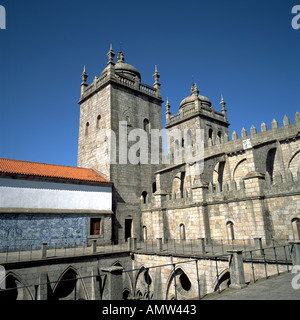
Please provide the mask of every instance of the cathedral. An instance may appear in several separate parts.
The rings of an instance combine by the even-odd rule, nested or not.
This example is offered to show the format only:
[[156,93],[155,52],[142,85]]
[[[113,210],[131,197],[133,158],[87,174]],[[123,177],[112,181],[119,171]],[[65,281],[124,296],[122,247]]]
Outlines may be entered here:
[[[141,82],[141,75],[136,68],[125,62],[124,54],[120,51],[114,63],[115,52],[110,47],[107,65],[99,77],[95,77],[89,86],[86,81],[88,76],[85,70],[82,75],[80,106],[80,118],[78,152],[78,167],[90,168],[98,172],[113,183],[113,221],[112,238],[115,244],[132,236],[139,240],[156,239],[192,239],[205,238],[208,243],[212,239],[252,239],[260,236],[266,243],[272,239],[299,239],[300,231],[300,114],[296,112],[294,124],[285,116],[281,127],[274,118],[269,129],[266,124],[262,123],[260,130],[252,126],[249,133],[243,128],[240,138],[234,130],[230,140],[226,104],[222,96],[220,111],[212,105],[210,99],[200,94],[196,84],[192,85],[191,94],[181,101],[178,114],[171,115],[169,100],[165,106],[165,112],[162,111],[160,76],[155,67],[153,87]],[[162,113],[165,113],[167,131],[178,131],[181,138],[174,137],[169,139],[168,154],[169,163],[164,163],[162,145],[158,146],[160,161],[156,163],[145,163],[131,164],[123,159],[119,149],[125,143],[122,133],[120,123],[126,126],[127,136],[134,129],[143,129],[150,138],[154,131],[162,129]],[[202,133],[202,161],[175,161],[176,156],[181,155],[188,149],[191,154],[195,154],[199,145],[196,140],[195,129],[200,129]],[[149,138],[143,145],[144,151],[152,152]],[[136,142],[127,141],[127,150]],[[196,175],[195,170],[202,162],[202,167]],[[114,132],[113,138],[107,132]]]
[[[209,98],[201,94],[196,84],[192,85],[190,94],[182,100],[175,115],[171,113],[169,100],[163,105],[161,93],[160,74],[155,66],[153,86],[143,83],[140,72],[126,61],[123,52],[119,52],[115,62],[115,53],[110,46],[106,68],[89,84],[85,66],[81,77],[80,112],[77,167],[73,167],[0,158],[0,262],[6,269],[7,292],[1,293],[12,299],[34,300],[83,299],[91,300],[136,299],[190,299],[211,293],[236,281],[231,261],[226,255],[218,260],[213,254],[213,243],[234,243],[258,240],[265,246],[300,240],[300,114],[296,112],[294,122],[285,116],[281,125],[274,119],[269,127],[263,122],[260,128],[242,129],[240,137],[234,130],[230,138],[226,104],[222,95],[219,108],[215,108]],[[255,276],[251,252],[251,265],[248,259],[244,264],[245,274],[239,286],[264,276],[262,255],[255,258]],[[184,254],[161,248],[171,240],[178,244],[193,243],[200,249],[193,255],[198,260],[183,261],[192,257],[190,253]],[[157,249],[138,251],[132,240],[142,243],[157,242]],[[268,267],[275,274],[274,260],[270,259]],[[288,260],[281,260],[280,270],[285,270]],[[211,246],[209,251],[205,251],[204,245]],[[166,124],[163,129],[163,116]],[[165,148],[165,135],[168,143]]]
[[[50,245],[61,238],[88,244],[94,238],[100,243],[125,243],[129,237],[141,241],[160,238],[164,241],[171,239],[195,239],[204,238],[208,244],[212,240],[252,239],[260,236],[266,244],[273,239],[284,240],[300,239],[300,114],[296,112],[294,124],[285,116],[281,127],[274,118],[269,129],[264,122],[259,130],[252,125],[249,132],[243,129],[240,136],[234,131],[230,140],[226,104],[222,95],[219,109],[214,107],[208,97],[201,95],[196,83],[192,85],[190,95],[183,99],[176,114],[171,114],[169,101],[163,106],[159,71],[155,68],[153,86],[143,83],[140,72],[133,66],[125,62],[124,54],[120,51],[115,62],[115,53],[110,46],[107,64],[99,76],[94,78],[91,84],[87,83],[88,75],[85,68],[81,76],[80,113],[77,168],[6,159],[0,159],[0,217],[2,246],[11,246],[26,239],[35,239],[29,245],[38,246],[44,240]],[[167,154],[163,149],[163,130],[175,133],[169,136]],[[155,145],[156,157],[153,162],[153,138],[156,134],[159,143]],[[127,161],[131,152],[138,161]],[[189,160],[183,157],[187,149],[191,156]],[[201,131],[200,144],[195,133]],[[163,129],[162,115],[164,113],[166,125]],[[146,153],[149,161],[140,161]],[[62,221],[60,227],[56,229],[57,221]]]

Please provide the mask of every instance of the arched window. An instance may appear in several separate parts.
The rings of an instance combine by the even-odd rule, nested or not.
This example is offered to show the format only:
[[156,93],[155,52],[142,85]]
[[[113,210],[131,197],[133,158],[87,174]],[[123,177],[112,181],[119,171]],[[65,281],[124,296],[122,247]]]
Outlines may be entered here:
[[186,240],[186,238],[185,225],[184,224],[180,224],[180,240]]
[[150,123],[148,119],[144,119],[143,123],[143,127],[144,131],[147,131],[145,132],[150,133]]
[[96,128],[99,129],[100,129],[101,121],[101,115],[98,115],[96,123]]
[[89,122],[86,123],[85,132],[86,137],[89,133]]
[[232,221],[228,221],[226,225],[227,227],[227,235],[229,240],[234,240],[234,225]]
[[212,139],[213,133],[213,131],[211,127],[208,132],[208,135],[209,139]]
[[294,238],[294,240],[300,240],[300,219],[298,218],[294,218],[292,221],[292,226]]
[[145,191],[143,192],[142,193],[143,203],[145,204],[147,201],[147,192]]
[[147,239],[147,227],[145,226],[143,226],[143,240],[146,241]]

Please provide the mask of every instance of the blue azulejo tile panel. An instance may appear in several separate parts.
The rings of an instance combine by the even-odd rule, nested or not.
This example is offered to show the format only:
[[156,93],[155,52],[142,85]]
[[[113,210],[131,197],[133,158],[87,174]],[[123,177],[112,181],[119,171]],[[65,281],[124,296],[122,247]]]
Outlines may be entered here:
[[47,242],[48,247],[63,247],[68,246],[81,245],[87,241],[88,221],[88,215],[68,214],[0,214],[0,251],[27,250],[40,248],[42,242]]

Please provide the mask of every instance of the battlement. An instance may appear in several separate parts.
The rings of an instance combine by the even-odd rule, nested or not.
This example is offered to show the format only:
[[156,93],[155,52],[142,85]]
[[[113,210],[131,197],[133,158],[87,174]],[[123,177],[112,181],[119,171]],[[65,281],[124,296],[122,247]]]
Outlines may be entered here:
[[216,152],[220,152],[220,148],[224,147],[222,152],[225,152],[230,149],[234,151],[236,149],[249,149],[261,144],[265,143],[271,140],[282,140],[286,139],[295,138],[295,136],[300,136],[300,113],[296,111],[295,118],[295,124],[290,124],[290,120],[286,115],[283,119],[283,126],[279,127],[278,123],[274,118],[271,124],[271,129],[268,131],[267,126],[264,122],[261,125],[261,132],[258,132],[256,127],[252,126],[250,129],[250,136],[247,132],[244,127],[241,132],[241,136],[239,139],[237,132],[233,130],[232,136],[232,140],[229,140],[229,137],[225,136],[223,140],[217,138],[213,141],[211,146],[207,147],[205,151],[205,156],[210,155]]

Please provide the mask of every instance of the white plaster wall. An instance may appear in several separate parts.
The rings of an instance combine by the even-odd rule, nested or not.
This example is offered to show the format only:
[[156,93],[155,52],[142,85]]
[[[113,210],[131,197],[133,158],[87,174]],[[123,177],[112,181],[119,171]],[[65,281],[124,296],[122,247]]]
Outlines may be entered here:
[[112,210],[112,186],[93,186],[47,182],[0,178],[0,208],[27,208],[50,209],[65,209],[98,210]]

